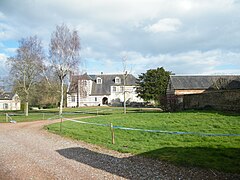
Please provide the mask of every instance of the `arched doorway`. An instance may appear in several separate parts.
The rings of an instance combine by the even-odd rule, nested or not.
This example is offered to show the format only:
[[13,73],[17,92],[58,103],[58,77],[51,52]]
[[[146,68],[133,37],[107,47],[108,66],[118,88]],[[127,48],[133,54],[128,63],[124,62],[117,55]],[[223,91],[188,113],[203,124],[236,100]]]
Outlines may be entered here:
[[109,104],[108,103],[108,98],[106,97],[105,96],[102,100],[102,104],[105,105]]

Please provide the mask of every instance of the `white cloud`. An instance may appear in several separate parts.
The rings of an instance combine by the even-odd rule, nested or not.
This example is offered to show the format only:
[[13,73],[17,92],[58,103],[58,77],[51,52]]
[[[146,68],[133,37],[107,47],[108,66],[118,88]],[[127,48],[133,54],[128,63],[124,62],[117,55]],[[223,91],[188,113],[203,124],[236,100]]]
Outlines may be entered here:
[[1,53],[0,54],[0,64],[5,63],[6,59],[7,61],[7,56],[5,54]]
[[6,17],[1,11],[0,14],[0,20],[4,20]]
[[231,0],[163,0],[100,0],[96,1],[92,0],[87,1],[83,0],[50,0],[33,1],[25,0],[21,1],[17,0],[0,1],[0,46],[3,47],[1,53],[11,54],[15,47],[10,44],[8,48],[6,41],[10,40],[12,42],[24,37],[37,34],[42,39],[47,52],[50,36],[56,25],[65,22],[69,27],[78,29],[80,37],[82,49],[81,54],[83,59],[86,60],[86,68],[97,72],[106,71],[121,71],[121,52],[127,52],[131,61],[133,69],[136,73],[144,72],[148,69],[163,66],[172,71],[178,73],[192,73],[237,72],[240,70],[238,61],[239,57],[240,37],[239,29],[240,5],[237,1]]
[[16,29],[15,29],[10,25],[6,23],[0,23],[0,40],[4,40],[8,39],[17,37],[15,36],[17,33]]
[[5,54],[1,53],[0,54],[0,75],[4,75],[8,74],[6,66],[7,56]]
[[[219,50],[214,50],[205,52],[199,51],[194,51],[182,53],[174,54],[159,54],[155,56],[149,55],[143,55],[138,52],[123,52],[123,54],[127,54],[128,59],[128,63],[135,67],[135,73],[138,74],[147,70],[145,69],[150,69],[158,67],[163,67],[168,70],[178,74],[205,74],[228,73],[236,73],[240,74],[240,63],[239,61],[240,57],[240,53],[226,52]],[[228,61],[225,60],[228,59]]]
[[10,54],[14,54],[16,52],[17,48],[6,48],[4,49],[5,51],[6,52]]
[[163,32],[176,32],[182,24],[182,23],[179,19],[173,18],[166,18],[159,20],[157,23],[150,25],[144,28],[145,31],[150,32],[156,33]]

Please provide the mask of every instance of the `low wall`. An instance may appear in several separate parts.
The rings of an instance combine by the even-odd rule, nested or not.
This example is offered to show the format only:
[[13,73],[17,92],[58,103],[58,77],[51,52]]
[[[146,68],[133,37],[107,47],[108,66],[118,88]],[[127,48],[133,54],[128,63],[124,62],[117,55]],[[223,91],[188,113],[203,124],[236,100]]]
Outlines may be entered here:
[[210,107],[217,110],[236,111],[240,112],[240,90],[222,90],[220,91],[205,91],[204,93],[200,94],[194,94],[184,95],[183,98],[182,108],[185,109],[204,108]]

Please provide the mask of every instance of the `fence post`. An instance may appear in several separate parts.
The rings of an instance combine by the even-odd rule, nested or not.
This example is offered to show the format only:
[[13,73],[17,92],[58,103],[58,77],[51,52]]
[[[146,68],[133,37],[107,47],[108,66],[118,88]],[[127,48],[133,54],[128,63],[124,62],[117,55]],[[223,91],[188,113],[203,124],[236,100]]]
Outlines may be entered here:
[[114,130],[113,125],[114,124],[110,123],[110,127],[112,138],[112,144],[116,144],[115,143]]
[[61,114],[60,119],[61,119],[60,126],[60,132],[62,132],[62,121],[63,119]]
[[43,120],[45,120],[45,114],[43,112]]
[[6,112],[6,122],[8,122],[8,114]]

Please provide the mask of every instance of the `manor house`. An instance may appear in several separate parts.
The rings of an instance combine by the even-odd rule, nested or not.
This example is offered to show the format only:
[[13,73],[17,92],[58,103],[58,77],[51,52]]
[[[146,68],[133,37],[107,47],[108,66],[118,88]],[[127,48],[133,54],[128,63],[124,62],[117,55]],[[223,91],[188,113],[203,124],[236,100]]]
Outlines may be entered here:
[[73,75],[71,78],[71,83],[67,95],[67,107],[93,106],[113,105],[116,104],[121,105],[124,101],[124,96],[127,103],[142,103],[144,99],[137,97],[136,88],[136,78],[131,74],[124,75],[122,74],[105,74],[101,73],[100,75],[89,75],[86,73],[82,75]]

